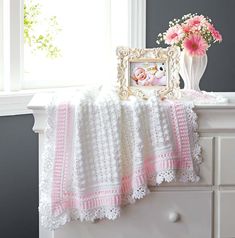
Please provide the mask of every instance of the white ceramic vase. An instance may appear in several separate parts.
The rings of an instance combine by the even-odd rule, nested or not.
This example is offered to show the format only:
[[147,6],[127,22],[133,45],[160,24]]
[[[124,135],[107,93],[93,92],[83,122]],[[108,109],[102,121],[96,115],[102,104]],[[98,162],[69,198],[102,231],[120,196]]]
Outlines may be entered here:
[[184,82],[184,89],[192,89],[197,91],[201,91],[200,90],[199,86],[200,80],[205,71],[207,64],[207,54],[206,54],[202,56],[193,56],[189,55],[186,51],[183,50],[181,53],[180,60],[180,74]]

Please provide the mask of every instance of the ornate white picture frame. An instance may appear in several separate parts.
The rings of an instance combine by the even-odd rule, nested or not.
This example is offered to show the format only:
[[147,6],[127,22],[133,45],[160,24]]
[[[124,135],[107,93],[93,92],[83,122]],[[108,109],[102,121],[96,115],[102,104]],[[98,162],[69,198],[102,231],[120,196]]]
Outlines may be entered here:
[[142,49],[134,48],[118,47],[116,51],[118,62],[118,90],[120,98],[125,100],[131,95],[139,97],[143,99],[147,99],[149,94],[153,89],[161,98],[165,97],[172,98],[180,98],[179,77],[179,62],[180,50],[178,47],[172,46],[173,47],[162,48],[158,48]]

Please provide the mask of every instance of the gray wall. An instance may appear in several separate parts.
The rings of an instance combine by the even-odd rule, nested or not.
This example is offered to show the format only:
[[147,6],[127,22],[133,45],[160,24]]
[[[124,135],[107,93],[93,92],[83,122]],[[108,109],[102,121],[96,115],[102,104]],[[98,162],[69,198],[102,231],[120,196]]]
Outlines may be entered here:
[[0,117],[0,237],[5,238],[38,238],[38,164],[38,139],[37,135],[33,133],[32,129],[33,123],[33,115],[24,115],[20,116]]
[[201,81],[200,86],[201,90],[214,91],[230,91],[235,92],[235,39],[234,22],[235,0],[177,0],[147,0],[147,48],[157,47],[155,40],[158,33],[163,32],[168,28],[168,22],[174,18],[179,18],[185,14],[198,12],[196,13],[202,14],[211,18],[215,26],[221,33],[223,37],[223,40],[221,44],[215,44],[210,47],[208,51],[208,63],[206,71]]

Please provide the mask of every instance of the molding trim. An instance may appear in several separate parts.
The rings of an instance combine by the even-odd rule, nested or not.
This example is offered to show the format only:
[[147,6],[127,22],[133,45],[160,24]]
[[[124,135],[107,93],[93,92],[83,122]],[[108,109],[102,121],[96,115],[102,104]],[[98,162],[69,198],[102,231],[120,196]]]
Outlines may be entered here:
[[146,0],[128,0],[128,4],[129,18],[128,22],[129,42],[129,46],[132,48],[146,48]]
[[33,94],[30,94],[26,95],[10,95],[0,96],[0,116],[10,116],[28,114],[32,114],[32,110],[28,109],[27,106],[33,97]]
[[224,132],[222,133],[229,132],[235,132],[235,104],[232,105],[234,106],[218,105],[217,109],[215,106],[214,106],[210,108],[201,108],[198,106],[195,110],[196,113],[198,118],[199,129],[199,133],[201,132],[206,133],[206,132],[210,133]]

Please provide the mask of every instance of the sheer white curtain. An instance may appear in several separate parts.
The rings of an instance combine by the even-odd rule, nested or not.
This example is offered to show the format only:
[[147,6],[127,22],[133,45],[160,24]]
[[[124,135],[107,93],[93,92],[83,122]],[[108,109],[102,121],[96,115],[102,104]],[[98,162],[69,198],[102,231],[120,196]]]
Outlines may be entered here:
[[[118,45],[129,45],[128,32],[128,0],[88,0],[80,1],[68,0],[64,1],[52,0],[41,0],[42,10],[42,17],[52,16],[56,16],[61,30],[57,37],[55,44],[61,49],[61,56],[55,60],[48,59],[41,53],[36,53],[32,54],[29,47],[25,47],[24,54],[25,69],[24,80],[24,84],[30,87],[36,87],[42,85],[58,84],[73,85],[94,85],[115,83],[116,79],[116,59],[115,50]],[[41,25],[38,28],[38,33],[45,26]]]

